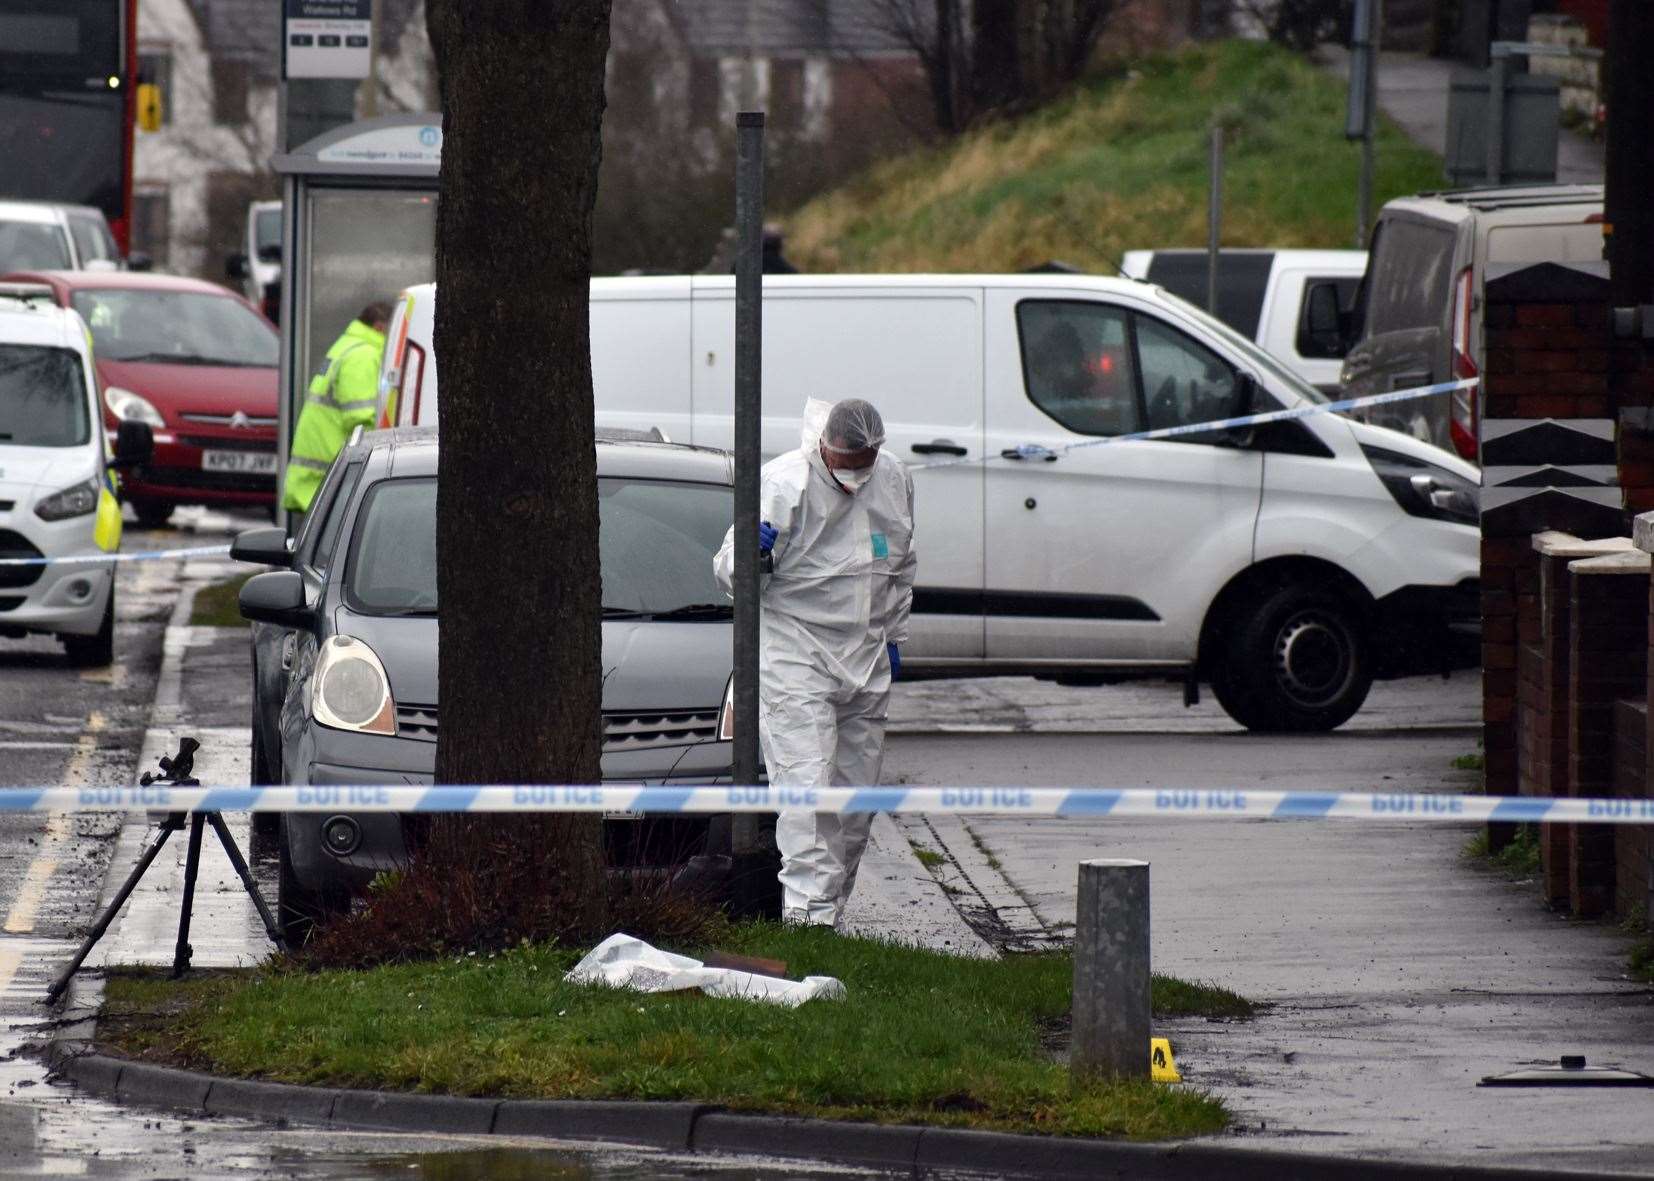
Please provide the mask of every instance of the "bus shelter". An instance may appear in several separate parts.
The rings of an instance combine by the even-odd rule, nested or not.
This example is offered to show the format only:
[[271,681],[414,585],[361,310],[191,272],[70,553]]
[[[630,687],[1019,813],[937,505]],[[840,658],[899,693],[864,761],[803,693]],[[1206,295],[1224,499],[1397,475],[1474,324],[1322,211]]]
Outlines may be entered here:
[[278,429],[279,481],[285,474],[291,439],[310,379],[323,366],[328,348],[363,307],[377,300],[390,301],[404,287],[433,280],[438,179],[442,140],[441,117],[432,113],[412,113],[358,121],[319,136],[292,151],[272,157],[272,166],[283,179],[283,227]]

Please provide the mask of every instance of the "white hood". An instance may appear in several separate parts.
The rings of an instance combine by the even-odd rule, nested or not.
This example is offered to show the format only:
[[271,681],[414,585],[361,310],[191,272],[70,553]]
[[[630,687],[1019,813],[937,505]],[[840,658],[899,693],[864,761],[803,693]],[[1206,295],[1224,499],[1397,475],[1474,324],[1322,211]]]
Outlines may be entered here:
[[1358,444],[1382,448],[1443,468],[1479,485],[1482,481],[1480,468],[1449,451],[1405,433],[1352,419],[1344,418]]
[[87,471],[87,451],[84,446],[60,448],[11,445],[0,442],[0,499],[25,500],[31,492],[53,492],[87,478],[94,473]]

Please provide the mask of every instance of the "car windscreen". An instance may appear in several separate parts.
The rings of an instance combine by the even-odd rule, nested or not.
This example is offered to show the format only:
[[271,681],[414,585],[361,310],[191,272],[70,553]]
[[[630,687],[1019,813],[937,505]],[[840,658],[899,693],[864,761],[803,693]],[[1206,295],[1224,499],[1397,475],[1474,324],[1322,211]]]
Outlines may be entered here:
[[[1306,401],[1318,404],[1329,402],[1327,396],[1271,354],[1221,321],[1209,316],[1201,309],[1168,293],[1169,298],[1178,302],[1203,321],[1208,330],[1221,337],[1236,351],[1259,369],[1269,374],[1275,381]],[[1260,405],[1254,407],[1254,412],[1264,412],[1273,408]]]
[[72,266],[67,234],[59,225],[45,222],[0,220],[0,273],[18,270],[66,269]]
[[134,288],[83,288],[72,292],[73,305],[91,327],[98,356],[106,360],[241,367],[275,367],[278,361],[279,337],[264,320],[230,295]]
[[[727,618],[729,603],[713,576],[713,560],[733,516],[732,490],[727,485],[613,477],[599,478],[599,544],[604,615],[610,618],[674,617],[688,620]],[[435,614],[438,605],[435,528],[436,486],[435,478],[406,478],[381,481],[368,492],[358,513],[346,578],[346,596],[352,609],[369,614]]]
[[90,440],[91,425],[80,357],[71,350],[45,346],[0,344],[0,444],[49,447],[81,446]]

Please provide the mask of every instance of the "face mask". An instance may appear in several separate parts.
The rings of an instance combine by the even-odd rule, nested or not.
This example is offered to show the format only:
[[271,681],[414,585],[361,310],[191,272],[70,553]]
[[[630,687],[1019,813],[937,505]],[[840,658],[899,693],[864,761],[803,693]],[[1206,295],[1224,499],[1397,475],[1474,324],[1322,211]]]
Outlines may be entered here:
[[874,467],[870,466],[865,468],[829,470],[836,483],[848,493],[854,493],[867,483],[873,473]]

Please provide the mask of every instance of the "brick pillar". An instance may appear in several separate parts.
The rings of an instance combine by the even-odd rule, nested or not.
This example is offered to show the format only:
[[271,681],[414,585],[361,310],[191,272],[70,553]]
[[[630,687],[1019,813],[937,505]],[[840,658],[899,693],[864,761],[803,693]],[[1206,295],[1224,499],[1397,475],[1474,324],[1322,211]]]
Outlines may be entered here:
[[[1636,550],[1570,562],[1571,595],[1569,692],[1570,786],[1576,796],[1608,796],[1614,793],[1614,711],[1619,698],[1646,697],[1648,689],[1648,623],[1650,554]],[[1575,825],[1570,850],[1570,905],[1575,916],[1591,919],[1613,911],[1615,899],[1615,835],[1612,825]]]
[[[1569,716],[1571,593],[1569,561],[1630,550],[1630,538],[1582,540],[1564,532],[1549,531],[1533,537],[1535,588],[1532,594],[1518,594],[1518,751],[1521,794],[1541,797],[1570,795]],[[1540,825],[1543,890],[1548,903],[1562,908],[1570,904],[1570,853],[1574,826],[1563,824]]]
[[[1524,741],[1518,722],[1520,606],[1529,597],[1529,632],[1534,630],[1539,573],[1534,563],[1532,536],[1555,529],[1586,538],[1614,537],[1628,533],[1617,480],[1614,428],[1608,389],[1609,345],[1606,266],[1599,263],[1491,265],[1486,273],[1484,314],[1485,362],[1480,401],[1480,443],[1483,466],[1481,583],[1483,630],[1485,784],[1491,794],[1516,794],[1525,778],[1519,753]],[[1497,850],[1509,839],[1513,825],[1489,825],[1490,845]]]

